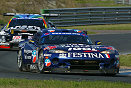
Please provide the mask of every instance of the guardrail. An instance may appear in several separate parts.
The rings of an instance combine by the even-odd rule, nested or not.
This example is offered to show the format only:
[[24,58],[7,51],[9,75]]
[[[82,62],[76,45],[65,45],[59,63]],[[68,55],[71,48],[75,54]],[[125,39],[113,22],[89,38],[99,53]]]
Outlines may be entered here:
[[90,7],[88,8],[72,8],[56,9],[43,9],[41,10],[41,14],[49,13],[50,14],[60,14],[56,17],[49,17],[45,18],[53,22],[57,27],[60,26],[73,26],[88,25],[92,25],[109,24],[119,24],[124,23],[122,24],[131,23],[131,7]]
[[131,4],[131,0],[115,0],[116,4]]

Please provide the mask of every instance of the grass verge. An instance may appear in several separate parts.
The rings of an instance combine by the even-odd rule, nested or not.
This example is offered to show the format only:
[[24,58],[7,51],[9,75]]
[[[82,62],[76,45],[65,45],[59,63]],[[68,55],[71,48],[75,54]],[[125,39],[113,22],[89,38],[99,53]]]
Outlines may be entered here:
[[131,67],[131,54],[127,54],[129,55],[120,55],[120,65],[122,66],[126,66]]
[[0,88],[130,88],[131,86],[131,84],[127,83],[119,82],[114,82],[98,81],[79,81],[81,82],[73,81],[67,81],[51,80],[35,80],[19,79],[0,79]]
[[116,5],[115,0],[75,0],[75,2],[80,4],[80,3],[84,5],[87,4],[89,6],[102,7],[108,7],[121,6],[131,6],[131,5],[127,4],[123,5],[125,4],[117,4]]
[[97,32],[87,31],[87,34],[97,34]]
[[112,25],[94,25],[84,26],[80,26],[66,27],[59,27],[57,28],[70,29],[75,29],[88,30],[88,29],[95,30],[131,30],[131,24],[116,24]]

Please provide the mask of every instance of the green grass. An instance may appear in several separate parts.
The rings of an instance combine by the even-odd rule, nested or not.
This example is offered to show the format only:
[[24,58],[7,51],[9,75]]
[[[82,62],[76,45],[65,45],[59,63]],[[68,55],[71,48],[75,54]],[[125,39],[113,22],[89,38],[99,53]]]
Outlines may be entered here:
[[87,34],[97,34],[97,32],[87,31]]
[[88,29],[99,30],[131,30],[131,24],[115,24],[113,25],[97,25],[87,26]]
[[80,26],[66,27],[60,27],[58,28],[69,29],[74,29],[87,30],[89,29],[94,30],[131,30],[131,24],[116,24],[112,25],[94,25],[84,26]]
[[116,5],[115,0],[75,0],[76,3],[87,4],[89,6],[102,7],[108,7],[121,6],[131,6],[131,5],[124,4],[126,5],[121,4],[117,4]]
[[131,54],[127,55],[120,55],[120,66],[127,66],[131,67]]
[[80,82],[74,81],[67,81],[51,80],[34,80],[18,79],[0,79],[0,88],[130,88],[131,86],[131,84],[127,83],[119,82],[115,82],[99,81],[78,81]]

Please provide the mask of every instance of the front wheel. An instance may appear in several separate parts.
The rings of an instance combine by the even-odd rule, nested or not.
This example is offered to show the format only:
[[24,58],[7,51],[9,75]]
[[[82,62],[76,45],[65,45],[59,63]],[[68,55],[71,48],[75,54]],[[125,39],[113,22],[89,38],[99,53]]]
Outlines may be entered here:
[[43,51],[40,51],[38,58],[38,70],[40,73],[44,73],[44,62]]
[[114,76],[119,73],[119,68],[116,68],[118,69],[114,69],[116,70],[111,73],[106,73],[107,76]]
[[21,48],[18,52],[17,59],[17,64],[20,72],[21,71],[28,71],[28,69],[27,65],[23,64],[22,53]]

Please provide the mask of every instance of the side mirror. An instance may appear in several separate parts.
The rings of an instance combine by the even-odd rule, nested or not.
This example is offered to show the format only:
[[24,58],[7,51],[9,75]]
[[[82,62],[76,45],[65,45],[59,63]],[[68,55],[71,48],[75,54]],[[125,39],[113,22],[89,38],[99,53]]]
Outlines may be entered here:
[[30,43],[34,43],[34,41],[33,40],[29,40]]
[[49,26],[52,28],[56,28],[56,26],[50,21],[48,21]]
[[101,45],[101,41],[97,41],[96,40],[95,45]]
[[87,35],[87,31],[86,30],[82,31]]
[[28,43],[35,44],[35,41],[31,40],[28,41],[30,42]]
[[4,24],[0,24],[0,26],[4,26]]

